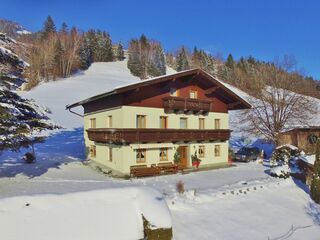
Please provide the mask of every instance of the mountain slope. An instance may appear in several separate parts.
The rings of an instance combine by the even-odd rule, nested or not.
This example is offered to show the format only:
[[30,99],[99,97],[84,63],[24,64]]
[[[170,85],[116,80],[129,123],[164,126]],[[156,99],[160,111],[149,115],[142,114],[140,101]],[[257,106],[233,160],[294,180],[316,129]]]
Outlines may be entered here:
[[20,35],[26,34],[30,34],[32,32],[27,31],[24,27],[17,23],[9,20],[4,19],[0,19],[0,32],[3,32],[7,34],[8,36],[16,38],[17,37]]
[[[140,81],[138,77],[132,76],[127,67],[127,61],[93,63],[89,69],[74,76],[61,80],[44,83],[40,85],[28,92],[20,92],[24,97],[34,99],[49,108],[52,113],[52,119],[59,124],[66,128],[75,128],[83,126],[83,119],[65,110],[66,105],[110,90],[118,86]],[[74,110],[82,114],[82,108],[74,109]]]

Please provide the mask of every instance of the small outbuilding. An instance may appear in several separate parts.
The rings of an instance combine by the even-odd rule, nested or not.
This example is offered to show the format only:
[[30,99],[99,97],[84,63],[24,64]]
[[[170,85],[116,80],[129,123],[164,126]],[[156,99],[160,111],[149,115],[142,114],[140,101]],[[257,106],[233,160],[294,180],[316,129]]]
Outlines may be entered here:
[[301,149],[307,153],[311,154],[315,152],[315,148],[316,144],[318,138],[320,138],[320,126],[309,126],[311,127],[307,127],[295,128],[285,132],[282,132],[279,136],[279,144],[281,145],[290,144],[295,146]]

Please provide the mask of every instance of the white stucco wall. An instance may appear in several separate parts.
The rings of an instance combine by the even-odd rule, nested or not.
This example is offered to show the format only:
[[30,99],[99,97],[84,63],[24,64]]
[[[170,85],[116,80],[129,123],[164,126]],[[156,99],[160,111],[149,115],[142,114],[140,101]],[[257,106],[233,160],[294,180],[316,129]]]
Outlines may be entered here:
[[[202,161],[200,166],[203,166],[215,164],[227,163],[228,159],[228,142],[222,142],[186,143],[178,143],[174,144],[170,143],[157,144],[153,143],[147,144],[132,144],[123,146],[95,143],[88,140],[86,130],[84,134],[87,153],[89,155],[89,149],[91,145],[96,145],[96,156],[95,158],[87,156],[92,160],[113,169],[126,174],[130,172],[130,166],[135,165],[140,165],[136,161],[136,148],[147,149],[146,156],[146,163],[139,163],[142,165],[148,165],[160,163],[159,159],[160,147],[168,147],[168,161],[172,163],[175,150],[181,145],[188,146],[188,166],[191,166],[191,156],[196,151],[198,152],[199,146],[204,145],[205,147],[205,158],[200,158]],[[211,112],[206,115],[182,114],[174,114],[176,113],[165,114],[164,109],[156,108],[123,106],[118,108],[86,115],[84,118],[84,126],[87,130],[90,126],[90,119],[96,118],[96,128],[104,128],[108,127],[108,116],[112,116],[112,128],[136,128],[136,115],[146,115],[146,128],[160,128],[160,116],[168,116],[168,128],[176,129],[180,129],[180,118],[184,117],[188,119],[188,129],[199,129],[199,118],[205,118],[205,129],[214,129],[214,119],[220,119],[220,129],[228,129],[228,114],[224,113],[215,113]],[[214,156],[214,145],[220,145],[221,151],[221,155],[218,157]],[[112,161],[109,161],[109,147],[112,147]]]

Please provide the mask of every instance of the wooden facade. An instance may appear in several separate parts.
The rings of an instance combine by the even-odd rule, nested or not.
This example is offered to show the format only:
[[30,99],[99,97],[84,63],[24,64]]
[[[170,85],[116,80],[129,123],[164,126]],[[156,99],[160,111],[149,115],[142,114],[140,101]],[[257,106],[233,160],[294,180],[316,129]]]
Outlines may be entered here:
[[212,101],[208,100],[194,99],[178,97],[174,97],[171,96],[163,98],[163,109],[164,107],[166,113],[178,111],[189,112],[204,114],[209,112],[211,108]]
[[249,108],[252,106],[234,93],[222,83],[200,69],[193,69],[187,71],[143,81],[123,87],[117,88],[112,91],[102,94],[93,97],[67,106],[67,110],[80,105],[84,106],[84,113],[87,114],[112,108],[119,106],[134,106],[141,107],[164,108],[164,99],[170,98],[170,89],[174,88],[178,90],[179,94],[178,97],[186,99],[190,98],[190,91],[197,91],[197,99],[204,102],[210,102],[210,112],[217,112],[226,113],[230,110],[245,109]]
[[198,142],[205,141],[227,141],[230,137],[231,130],[223,129],[215,130],[185,129],[152,129],[148,128],[130,129],[121,129],[99,128],[93,129],[87,129],[88,137],[91,141],[103,143],[123,144],[138,143],[147,143],[176,142],[189,142],[194,141]]
[[316,126],[311,126],[313,127],[297,128],[279,134],[279,143],[280,145],[289,144],[293,145],[306,152],[307,153],[314,153],[315,151],[315,139],[320,138],[320,127]]

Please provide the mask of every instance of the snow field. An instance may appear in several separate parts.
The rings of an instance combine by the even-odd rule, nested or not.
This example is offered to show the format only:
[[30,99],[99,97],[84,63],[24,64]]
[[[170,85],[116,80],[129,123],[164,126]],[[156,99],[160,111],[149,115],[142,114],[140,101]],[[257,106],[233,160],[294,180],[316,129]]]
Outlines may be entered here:
[[[29,239],[40,240],[73,239],[84,240],[93,239],[97,240],[114,239],[124,240],[139,239],[143,239],[143,226],[142,215],[147,219],[154,228],[171,228],[172,225],[170,212],[162,195],[154,189],[143,187],[128,187],[124,188],[114,188],[84,192],[72,193],[60,195],[46,195],[22,196],[0,199],[0,216],[1,234],[6,240]],[[12,230],[12,225],[18,226],[16,230]]]

